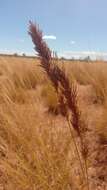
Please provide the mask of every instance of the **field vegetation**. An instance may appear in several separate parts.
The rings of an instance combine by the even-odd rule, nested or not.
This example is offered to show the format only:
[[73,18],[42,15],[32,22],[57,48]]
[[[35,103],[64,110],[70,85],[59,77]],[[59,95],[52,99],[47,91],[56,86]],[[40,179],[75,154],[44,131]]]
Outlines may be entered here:
[[107,62],[101,61],[92,61],[88,62],[70,61],[65,60],[63,61],[52,58],[50,50],[42,39],[42,32],[32,23],[30,23],[29,31],[37,52],[41,59],[11,56],[0,56],[0,190],[107,190]]

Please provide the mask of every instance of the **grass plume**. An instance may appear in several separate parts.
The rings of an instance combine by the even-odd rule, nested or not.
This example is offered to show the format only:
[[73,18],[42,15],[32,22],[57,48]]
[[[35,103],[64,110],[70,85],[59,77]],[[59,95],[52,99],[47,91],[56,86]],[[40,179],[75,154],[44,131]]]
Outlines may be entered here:
[[[74,129],[79,133],[80,130],[79,127],[80,114],[77,103],[77,91],[76,84],[75,86],[73,82],[71,86],[68,77],[66,76],[64,71],[59,68],[58,65],[54,64],[53,65],[52,59],[51,52],[46,43],[43,39],[42,37],[42,33],[38,26],[37,26],[31,22],[30,21],[29,32],[29,33],[35,46],[34,48],[38,53],[38,54],[41,59],[41,66],[43,67],[52,83],[54,86],[57,92],[60,90],[62,95],[61,98],[63,95],[66,100],[66,103],[68,107],[72,112],[72,120],[71,122]],[[62,102],[61,100],[60,102]]]
[[[33,24],[30,20],[29,31],[29,33],[35,46],[34,48],[38,54],[41,59],[41,65],[47,74],[52,83],[52,84],[55,88],[59,98],[59,103],[61,107],[61,112],[66,118],[68,122],[69,127],[70,126],[70,130],[71,135],[72,135],[76,150],[80,164],[82,170],[83,176],[84,178],[85,176],[84,168],[81,161],[81,160],[79,151],[74,137],[72,134],[71,126],[71,124],[73,128],[77,133],[81,140],[81,142],[82,150],[84,150],[84,146],[82,139],[81,132],[81,114],[78,107],[77,87],[75,83],[74,85],[74,82],[70,83],[69,79],[66,75],[64,71],[60,69],[60,68],[57,64],[53,63],[52,59],[52,54],[46,43],[43,39],[42,36],[42,32],[37,25]],[[88,176],[87,178],[87,184],[88,182]],[[82,151],[83,154],[84,154],[85,150],[84,152]],[[70,109],[70,113],[69,115],[69,111]],[[89,190],[89,186],[88,184],[88,188]],[[69,122],[70,120],[70,125]],[[71,113],[71,117],[70,115]]]

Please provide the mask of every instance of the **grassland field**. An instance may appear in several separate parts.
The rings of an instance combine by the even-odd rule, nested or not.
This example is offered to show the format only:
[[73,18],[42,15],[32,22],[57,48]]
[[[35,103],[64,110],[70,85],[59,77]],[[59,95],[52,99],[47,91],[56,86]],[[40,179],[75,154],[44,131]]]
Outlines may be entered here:
[[[59,109],[58,98],[56,93],[44,71],[40,66],[40,60],[35,58],[8,56],[1,55],[0,58],[0,190],[81,190],[87,190],[86,186],[81,184],[81,175],[78,160],[75,154],[75,148],[67,126],[68,124],[63,116],[60,114]],[[75,61],[59,60],[57,64],[63,69],[71,82],[73,81],[77,86],[78,99],[79,105],[83,119],[87,128],[86,137],[89,151],[88,160],[88,172],[90,184],[90,190],[95,190],[96,184],[99,190],[107,190],[107,62],[101,61],[92,61],[88,62],[80,61]],[[74,131],[74,135],[78,143],[78,138]]]

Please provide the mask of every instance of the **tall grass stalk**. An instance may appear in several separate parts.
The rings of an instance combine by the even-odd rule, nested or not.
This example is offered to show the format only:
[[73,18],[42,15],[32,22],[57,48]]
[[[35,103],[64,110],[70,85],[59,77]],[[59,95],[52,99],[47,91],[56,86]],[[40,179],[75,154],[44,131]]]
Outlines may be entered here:
[[71,126],[71,124],[68,118],[67,117],[67,121],[70,133],[75,147],[76,152],[80,165],[82,173],[83,179],[85,178],[84,174],[85,174],[83,166],[80,155],[77,144],[76,143],[75,138],[72,131]]
[[[72,81],[71,85],[69,79],[66,75],[65,72],[58,67],[58,65],[53,62],[52,53],[45,42],[42,37],[42,32],[37,25],[33,24],[30,20],[29,31],[29,33],[35,46],[34,48],[38,55],[41,59],[41,63],[40,65],[44,70],[47,74],[58,95],[59,101],[59,103],[61,107],[61,112],[63,116],[65,116],[68,122],[70,131],[70,132],[72,136],[71,126],[73,127],[73,128],[77,133],[81,140],[81,112],[79,111],[78,104],[77,87]],[[80,166],[84,177],[85,180],[86,178],[86,177],[83,164],[82,163],[81,159],[77,146],[74,136],[73,138],[79,162],[80,162]],[[68,119],[69,116],[71,116],[69,120],[69,122]],[[84,147],[82,143],[80,145]],[[88,190],[89,190],[89,186],[88,185]],[[62,112],[63,109],[63,114]],[[88,176],[87,179],[88,181]]]

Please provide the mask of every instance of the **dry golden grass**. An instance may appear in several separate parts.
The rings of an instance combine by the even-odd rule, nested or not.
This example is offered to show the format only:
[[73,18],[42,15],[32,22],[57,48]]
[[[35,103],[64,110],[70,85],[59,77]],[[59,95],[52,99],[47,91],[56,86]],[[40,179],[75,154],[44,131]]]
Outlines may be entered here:
[[104,103],[106,101],[107,93],[107,84],[106,86],[107,78],[107,62],[95,61],[97,62],[89,62],[91,63],[83,62],[75,62],[71,64],[69,64],[68,69],[68,74],[73,75],[73,77],[79,84],[84,85],[91,85],[93,88],[94,96],[94,100],[97,104],[97,102]]
[[[56,128],[54,125],[53,120],[47,118],[45,122],[44,118],[40,114],[38,109],[39,105],[25,105],[21,107],[13,104],[14,103],[6,102],[7,107],[2,108],[1,113],[1,120],[5,122],[1,130],[1,137],[0,141],[1,147],[1,152],[0,167],[1,171],[6,178],[7,182],[4,186],[7,186],[7,189],[50,189],[65,189],[70,186],[71,180],[70,171],[71,165],[64,156],[69,153],[70,149],[72,149],[71,144],[69,133],[65,130],[62,131],[60,127]],[[67,138],[63,141],[64,136],[67,136]],[[62,144],[62,146],[59,145]]]
[[[42,69],[38,65],[39,61],[32,58],[6,57],[1,56],[0,59],[0,188],[8,190],[72,190],[84,190],[87,188],[82,186],[81,180],[81,172],[79,166],[78,160],[75,154],[75,149],[65,119],[60,115],[56,116],[46,111],[52,107],[53,111],[57,106],[57,97],[46,76],[42,73]],[[65,71],[71,79],[77,81],[78,91],[78,95],[80,107],[83,111],[83,116],[85,119],[86,125],[93,129],[93,127],[100,138],[101,142],[105,147],[107,141],[106,133],[107,129],[107,121],[106,117],[107,111],[106,107],[107,95],[107,68],[106,63],[102,62],[85,63],[83,62],[68,62],[64,63]],[[89,168],[92,164],[92,160],[89,158]],[[78,142],[78,137],[74,135],[77,140]],[[87,94],[87,86],[89,91]],[[94,190],[94,188],[90,188],[90,190]]]
[[54,113],[56,113],[57,115],[58,111],[58,98],[56,93],[52,85],[48,82],[48,83],[43,86],[41,91],[41,95],[43,98],[46,104],[47,107],[48,105],[48,111]]

